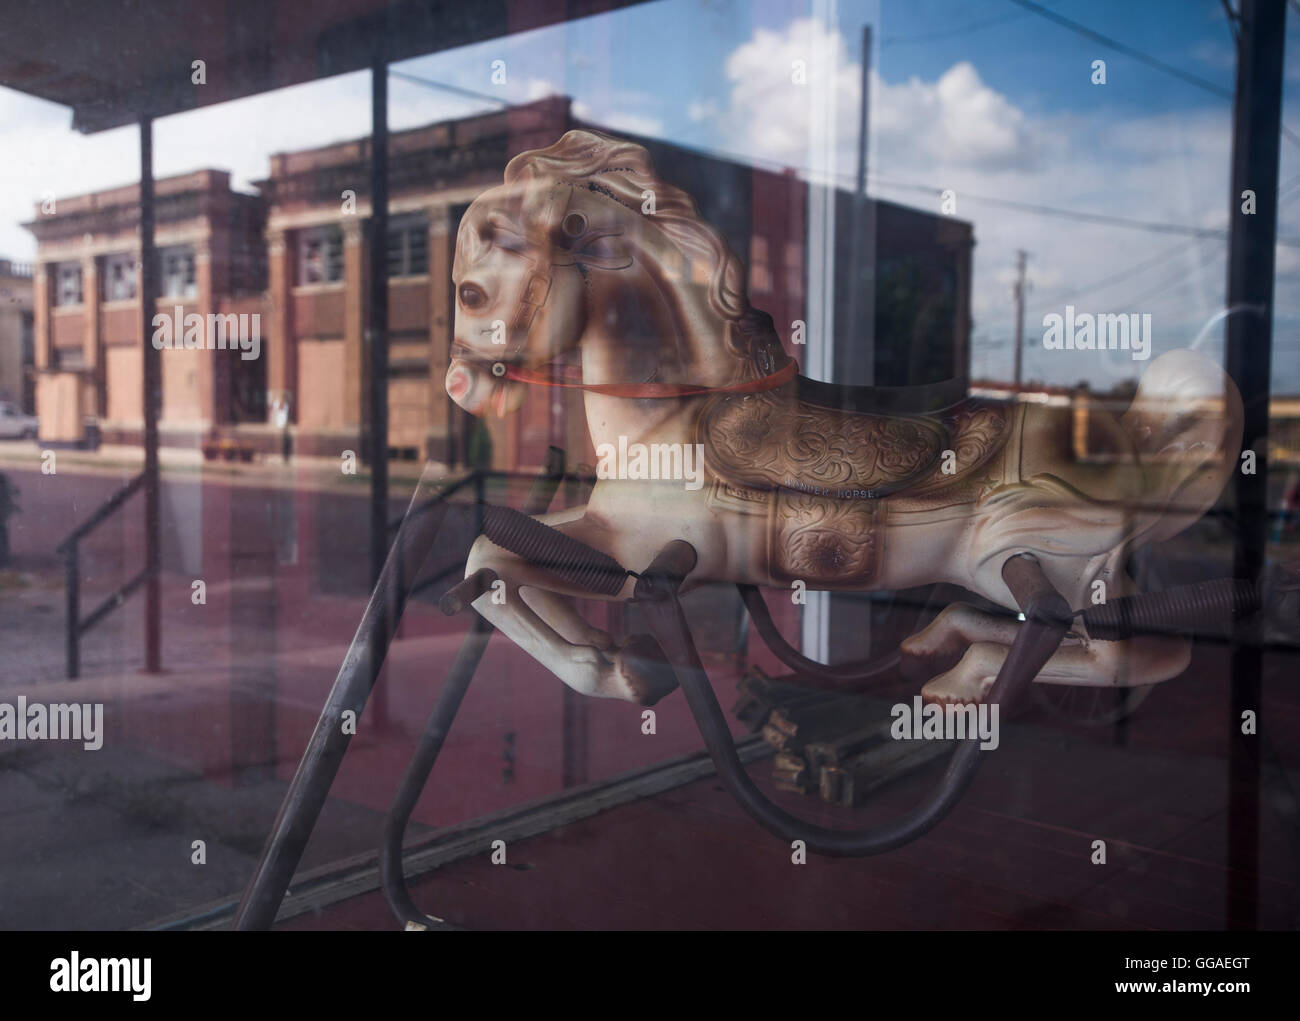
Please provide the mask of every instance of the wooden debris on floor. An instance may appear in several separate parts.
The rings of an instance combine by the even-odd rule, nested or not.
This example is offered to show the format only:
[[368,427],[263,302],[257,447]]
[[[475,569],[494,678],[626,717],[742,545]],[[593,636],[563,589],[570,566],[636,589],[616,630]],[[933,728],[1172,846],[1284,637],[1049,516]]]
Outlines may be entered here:
[[816,797],[831,803],[854,807],[863,804],[872,792],[953,751],[954,742],[943,740],[897,740],[890,735],[892,702],[877,698],[818,690],[790,683],[787,677],[773,678],[757,667],[750,667],[738,683],[739,697],[732,713],[753,732],[759,732],[778,752],[773,758],[773,780],[777,788]]

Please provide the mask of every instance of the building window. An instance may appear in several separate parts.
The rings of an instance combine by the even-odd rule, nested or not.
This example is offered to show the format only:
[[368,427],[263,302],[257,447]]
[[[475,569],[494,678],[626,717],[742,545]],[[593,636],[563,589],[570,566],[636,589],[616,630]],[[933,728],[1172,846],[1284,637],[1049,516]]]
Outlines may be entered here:
[[177,246],[159,249],[158,253],[160,298],[189,298],[197,296],[197,284],[195,254],[192,246]]
[[343,280],[343,237],[341,229],[336,225],[300,231],[298,235],[298,245],[299,283],[303,285],[335,282]]
[[388,277],[414,276],[426,274],[428,270],[428,225],[424,214],[399,217],[390,222],[388,233]]
[[78,347],[73,348],[55,348],[55,368],[64,371],[82,371],[87,367],[83,348]]
[[55,268],[55,286],[53,302],[56,307],[80,306],[83,302],[82,281],[82,268],[79,262],[58,263]]
[[772,291],[772,275],[769,263],[769,248],[768,241],[765,237],[753,236],[751,244],[750,289],[756,293],[766,293]]
[[104,302],[125,301],[133,299],[137,296],[137,260],[134,253],[117,253],[105,257],[101,277],[101,298]]

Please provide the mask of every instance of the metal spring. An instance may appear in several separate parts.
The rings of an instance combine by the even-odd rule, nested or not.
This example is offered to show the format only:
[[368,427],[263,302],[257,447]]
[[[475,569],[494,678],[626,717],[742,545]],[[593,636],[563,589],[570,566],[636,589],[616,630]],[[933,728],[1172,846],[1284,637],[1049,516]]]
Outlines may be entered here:
[[598,594],[613,596],[621,590],[626,579],[631,573],[610,556],[514,509],[501,506],[488,505],[483,508],[483,532],[492,542],[519,556],[531,564],[546,570],[576,586]]
[[1226,618],[1236,620],[1258,610],[1261,603],[1258,589],[1252,582],[1239,579],[1219,579],[1156,592],[1118,598],[1080,612],[1091,638],[1102,640],[1123,640],[1137,633],[1174,633],[1215,626]]

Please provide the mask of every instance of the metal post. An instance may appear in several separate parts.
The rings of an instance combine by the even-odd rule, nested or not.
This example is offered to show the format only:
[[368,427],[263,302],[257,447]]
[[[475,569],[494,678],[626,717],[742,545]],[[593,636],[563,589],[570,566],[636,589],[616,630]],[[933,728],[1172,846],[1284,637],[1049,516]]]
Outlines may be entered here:
[[79,675],[79,645],[80,629],[78,544],[73,540],[65,550],[66,624],[65,646],[66,666],[66,674],[69,679],[76,679]]
[[[1240,390],[1244,406],[1243,445],[1255,451],[1255,473],[1233,473],[1238,525],[1234,546],[1234,577],[1251,581],[1261,580],[1267,539],[1268,422],[1271,367],[1273,301],[1285,11],[1284,0],[1241,0],[1235,99],[1227,297],[1228,309],[1247,308],[1247,313],[1226,318],[1226,368]],[[1228,928],[1257,928],[1260,753],[1258,736],[1241,734],[1241,713],[1260,710],[1262,653],[1257,625],[1235,624],[1232,639],[1228,831],[1228,885],[1225,910]],[[1256,212],[1243,213],[1243,191],[1255,193]]]
[[[468,633],[455,660],[398,789],[386,820],[380,854],[380,874],[385,895],[394,913],[406,924],[427,927],[431,919],[415,905],[406,886],[402,860],[402,845],[410,817],[425,787],[494,628],[487,619],[475,613]],[[532,485],[523,509],[528,515],[540,515],[549,508],[565,471],[565,455],[561,448],[550,446],[542,470]],[[486,590],[462,584],[441,603],[444,613],[459,613]],[[476,534],[481,534],[484,503],[483,470],[475,471],[476,514]],[[497,577],[493,572],[475,572],[489,583]]]
[[[723,784],[747,813],[783,841],[802,840],[809,851],[834,856],[856,856],[882,853],[912,841],[938,824],[962,797],[983,760],[979,739],[969,735],[958,744],[942,777],[912,811],[889,822],[857,830],[832,829],[801,820],[771,801],[749,778],[737,754],[727,720],[719,706],[677,596],[681,583],[697,563],[695,549],[683,540],[674,540],[665,546],[638,578],[633,595],[672,667]],[[1073,619],[1068,605],[1051,584],[1035,559],[1028,554],[1017,554],[1003,563],[1002,578],[1026,617],[985,701],[1010,712],[1064,639]]]
[[271,833],[237,911],[233,926],[241,930],[267,929],[272,924],[331,787],[379,674],[414,580],[418,577],[447,511],[445,499],[423,506],[417,503],[422,494],[418,487],[392,550],[371,597],[272,828]]
[[386,558],[388,547],[388,277],[387,271],[388,223],[388,160],[387,71],[386,62],[381,52],[372,63],[371,211],[369,243],[369,418],[371,474],[370,548],[371,584],[377,583]]
[[1017,250],[1017,278],[1014,287],[1014,294],[1016,305],[1016,317],[1014,347],[1014,383],[1018,392],[1022,384],[1023,339],[1024,317],[1025,278],[1027,251]]
[[[875,223],[874,208],[867,199],[866,190],[869,132],[869,86],[872,31],[870,25],[863,25],[862,71],[857,175],[853,206],[847,322],[853,350],[846,352],[844,382],[869,386],[875,384],[875,346],[874,325],[875,303]],[[862,280],[864,259],[867,281]]]
[[152,118],[144,116],[139,120],[140,140],[140,274],[141,340],[143,348],[144,483],[145,545],[145,672],[156,673],[161,669],[160,596],[160,534],[158,432],[158,418],[161,401],[160,352],[152,346],[153,317],[156,310],[157,282],[152,134]]

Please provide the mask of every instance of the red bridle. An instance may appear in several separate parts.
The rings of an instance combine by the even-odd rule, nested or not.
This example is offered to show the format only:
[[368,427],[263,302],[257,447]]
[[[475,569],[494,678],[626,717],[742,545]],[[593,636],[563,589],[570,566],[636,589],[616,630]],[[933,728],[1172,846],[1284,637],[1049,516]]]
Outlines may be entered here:
[[643,383],[585,383],[552,379],[524,368],[496,363],[506,369],[500,378],[527,384],[569,389],[578,389],[603,395],[638,399],[655,398],[668,398],[719,393],[756,393],[778,388],[794,379],[798,372],[798,364],[792,359],[776,371],[758,379],[716,387],[707,387],[684,383],[647,382]]

